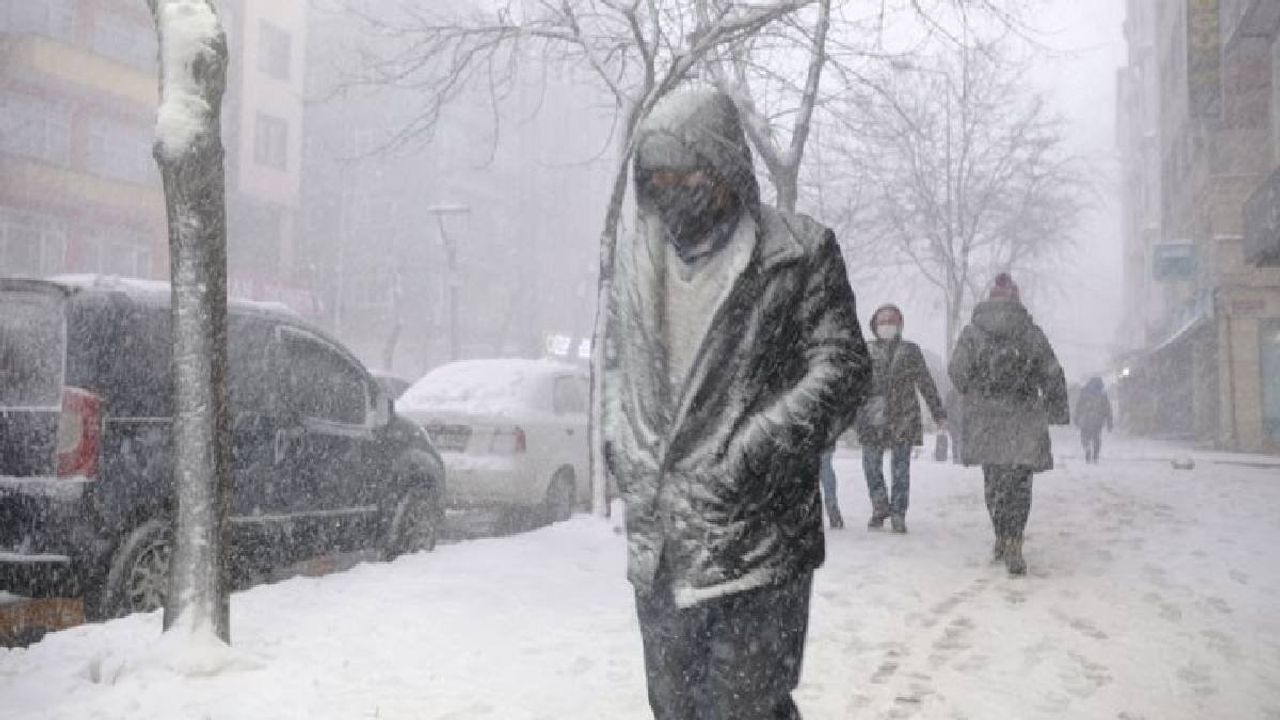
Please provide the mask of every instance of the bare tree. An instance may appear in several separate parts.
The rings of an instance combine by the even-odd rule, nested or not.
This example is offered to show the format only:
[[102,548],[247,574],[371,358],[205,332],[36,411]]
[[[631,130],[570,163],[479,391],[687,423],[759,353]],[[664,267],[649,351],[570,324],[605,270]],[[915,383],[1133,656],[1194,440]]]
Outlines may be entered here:
[[1085,202],[1087,184],[1081,163],[1066,151],[1062,121],[1049,111],[1043,98],[1028,86],[1018,66],[995,45],[959,47],[912,65],[902,64],[852,98],[844,123],[847,131],[839,148],[864,197],[850,221],[854,230],[880,242],[889,263],[903,264],[941,294],[946,315],[946,352],[954,343],[963,309],[979,296],[983,286],[997,271],[1036,272],[1068,247]]
[[[708,64],[717,85],[733,98],[744,118],[745,131],[768,173],[775,190],[777,207],[788,212],[794,211],[798,200],[800,172],[822,83],[823,72],[828,62],[827,38],[831,28],[832,0],[817,0],[811,26],[798,13],[778,23],[775,32],[747,37],[718,49],[709,60]],[[795,87],[795,109],[785,114],[790,116],[789,130],[783,133],[780,129],[777,116],[769,113],[756,98],[764,93],[759,86],[782,85],[784,94],[793,82],[780,67],[770,67],[770,61],[781,57],[790,59],[797,54],[805,57],[803,78]],[[699,11],[706,16],[711,13],[710,0],[699,0]],[[753,76],[757,83],[753,91]]]
[[226,362],[226,244],[224,156],[219,119],[228,63],[226,39],[216,10],[211,0],[147,0],[160,40],[160,98],[154,152],[164,183],[171,259],[175,403],[173,442],[177,510],[169,589],[165,602],[164,627],[213,632],[226,643],[230,638],[226,542],[226,522],[230,485],[230,434],[225,388]]
[[750,4],[726,3],[711,12],[699,12],[682,0],[529,0],[504,4],[495,14],[448,4],[428,10],[410,9],[395,19],[369,14],[362,15],[381,41],[398,40],[395,55],[365,61],[375,71],[362,82],[413,88],[424,101],[418,113],[396,139],[403,142],[430,133],[446,104],[466,88],[478,84],[498,95],[516,79],[521,61],[532,57],[553,66],[585,68],[595,87],[611,100],[617,112],[619,150],[609,202],[605,208],[600,239],[597,316],[593,331],[591,441],[591,475],[593,507],[597,514],[607,514],[606,483],[600,452],[603,446],[601,418],[606,302],[612,284],[616,241],[629,181],[629,165],[637,127],[657,102],[694,73],[715,49],[751,36],[817,0],[765,0]]

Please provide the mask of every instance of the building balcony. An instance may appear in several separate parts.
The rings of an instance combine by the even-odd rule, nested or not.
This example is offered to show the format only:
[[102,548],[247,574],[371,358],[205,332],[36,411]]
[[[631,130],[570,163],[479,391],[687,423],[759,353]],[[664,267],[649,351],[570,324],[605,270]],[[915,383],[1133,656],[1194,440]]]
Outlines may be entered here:
[[118,216],[160,222],[164,222],[164,198],[161,188],[118,180],[11,155],[2,155],[6,173],[0,179],[0,196],[16,206],[37,207],[80,212],[96,211]]
[[5,35],[0,40],[0,75],[29,79],[33,76],[42,77],[58,85],[74,89],[78,93],[93,93],[111,96],[119,101],[143,107],[149,112],[158,105],[158,82],[155,74],[141,71],[81,48],[36,35]]
[[1280,166],[1254,191],[1244,206],[1245,250],[1245,257],[1248,262],[1260,266],[1280,266]]
[[1224,35],[1230,44],[1234,45],[1248,38],[1274,39],[1280,29],[1280,3],[1275,0],[1227,0],[1222,10],[1225,27]]

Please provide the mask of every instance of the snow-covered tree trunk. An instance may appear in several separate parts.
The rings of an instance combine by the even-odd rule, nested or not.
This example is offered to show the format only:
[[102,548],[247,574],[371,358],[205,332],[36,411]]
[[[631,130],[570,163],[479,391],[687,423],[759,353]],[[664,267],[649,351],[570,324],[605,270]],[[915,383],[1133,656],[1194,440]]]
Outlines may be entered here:
[[228,61],[225,36],[212,0],[147,0],[160,38],[160,97],[154,154],[161,171],[165,191],[171,261],[173,362],[175,391],[173,434],[174,471],[177,501],[173,556],[164,614],[164,629],[182,628],[194,632],[211,632],[229,643],[230,633],[226,549],[226,521],[229,499],[230,426],[225,391],[226,349],[226,247],[224,151],[221,141],[220,114]]

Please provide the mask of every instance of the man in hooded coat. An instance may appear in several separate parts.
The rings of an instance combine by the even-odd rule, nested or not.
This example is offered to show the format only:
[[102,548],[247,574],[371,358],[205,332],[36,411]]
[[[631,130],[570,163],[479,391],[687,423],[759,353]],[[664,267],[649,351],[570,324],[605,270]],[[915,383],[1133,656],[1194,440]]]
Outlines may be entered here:
[[638,129],[634,167],[638,210],[636,230],[619,243],[606,337],[604,434],[606,466],[625,503],[629,578],[635,588],[651,706],[657,720],[799,718],[791,693],[798,683],[807,625],[812,573],[824,560],[819,473],[820,454],[851,421],[868,385],[871,371],[842,257],[832,231],[808,218],[763,206],[738,111],[726,94],[685,89],[663,99]]
[[1085,453],[1086,463],[1097,463],[1100,455],[1102,430],[1112,431],[1113,425],[1112,405],[1106,392],[1103,380],[1095,376],[1090,379],[1081,391],[1076,404],[1075,421],[1081,433],[1081,440]]
[[983,466],[985,497],[996,538],[993,558],[1004,561],[1011,575],[1023,575],[1027,569],[1022,552],[1024,532],[1031,508],[1032,474],[1052,469],[1053,461],[1048,425],[1069,423],[1069,406],[1065,376],[1048,339],[1021,302],[1018,287],[1007,273],[998,274],[987,299],[975,306],[971,322],[962,331],[950,360],[949,374],[962,399],[963,423],[961,449],[963,464]]

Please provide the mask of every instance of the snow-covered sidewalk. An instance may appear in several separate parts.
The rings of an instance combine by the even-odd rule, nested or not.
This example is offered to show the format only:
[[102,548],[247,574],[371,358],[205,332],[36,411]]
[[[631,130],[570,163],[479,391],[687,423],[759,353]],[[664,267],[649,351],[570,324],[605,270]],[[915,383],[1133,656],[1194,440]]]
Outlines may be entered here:
[[[1084,466],[1065,434],[1058,443],[1066,466],[1038,478],[1027,552],[1031,576],[1014,580],[988,561],[990,538],[978,472],[921,459],[915,466],[909,536],[869,533],[859,527],[867,503],[856,453],[837,462],[849,530],[828,534],[828,563],[817,575],[809,645],[799,702],[807,718],[1126,719],[1280,718],[1280,565],[1272,555],[1280,540],[1280,470],[1200,462],[1190,471],[1175,470],[1149,445],[1108,441],[1101,466]],[[367,564],[324,578],[298,578],[240,593],[233,600],[233,640],[245,663],[206,677],[178,676],[154,649],[160,617],[152,615],[54,633],[29,649],[0,650],[0,714],[7,718],[199,718],[245,720],[254,718],[617,719],[648,717],[639,640],[624,572],[624,539],[604,523],[584,518],[524,535],[460,543],[388,564]]]

